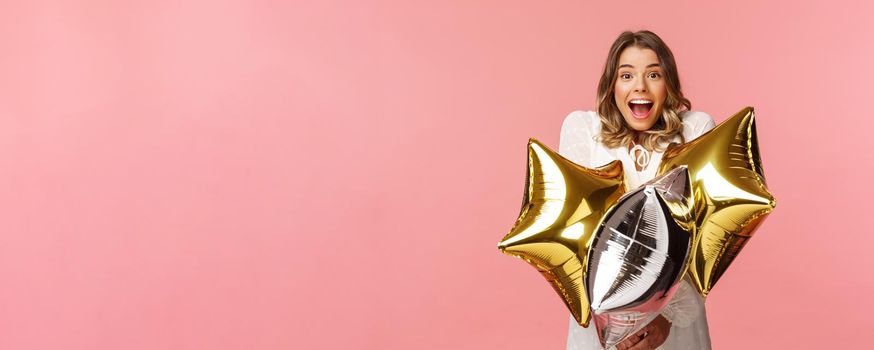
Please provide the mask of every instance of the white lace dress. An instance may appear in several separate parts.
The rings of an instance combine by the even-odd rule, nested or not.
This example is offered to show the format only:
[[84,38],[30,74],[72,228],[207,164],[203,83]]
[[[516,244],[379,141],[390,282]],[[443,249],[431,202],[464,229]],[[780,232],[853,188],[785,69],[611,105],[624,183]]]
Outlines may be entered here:
[[[663,152],[653,152],[648,165],[639,173],[626,147],[609,148],[592,138],[600,133],[601,123],[595,111],[574,111],[567,116],[562,125],[558,152],[565,157],[583,166],[590,167],[598,167],[617,159],[622,161],[627,181],[632,189],[655,177]],[[695,288],[688,279],[684,279],[675,295],[662,314],[672,325],[668,339],[657,349],[670,350],[694,350],[711,349],[709,334],[703,298],[697,292]],[[570,315],[567,350],[578,350],[601,349],[594,325],[591,322],[588,328],[582,328]],[[683,135],[687,143],[716,126],[715,122],[708,114],[696,111],[687,111],[680,114],[683,124]],[[679,142],[679,136],[673,140]]]

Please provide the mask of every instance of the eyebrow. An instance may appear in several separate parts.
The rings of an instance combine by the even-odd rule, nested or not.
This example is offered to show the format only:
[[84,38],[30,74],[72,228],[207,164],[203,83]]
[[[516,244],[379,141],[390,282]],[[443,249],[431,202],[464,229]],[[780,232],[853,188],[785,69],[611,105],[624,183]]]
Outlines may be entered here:
[[[648,65],[647,64],[646,68],[654,67],[658,67],[660,66],[659,63],[653,63]],[[629,64],[623,64],[618,67],[619,68],[628,67],[633,69],[635,67]]]

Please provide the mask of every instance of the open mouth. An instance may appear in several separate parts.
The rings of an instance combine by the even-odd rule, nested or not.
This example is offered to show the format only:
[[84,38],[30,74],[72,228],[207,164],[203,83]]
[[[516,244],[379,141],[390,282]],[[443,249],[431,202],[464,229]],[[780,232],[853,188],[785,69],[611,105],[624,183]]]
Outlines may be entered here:
[[648,117],[651,111],[653,106],[653,102],[649,100],[641,99],[634,99],[629,102],[628,105],[634,117],[638,119],[644,119]]

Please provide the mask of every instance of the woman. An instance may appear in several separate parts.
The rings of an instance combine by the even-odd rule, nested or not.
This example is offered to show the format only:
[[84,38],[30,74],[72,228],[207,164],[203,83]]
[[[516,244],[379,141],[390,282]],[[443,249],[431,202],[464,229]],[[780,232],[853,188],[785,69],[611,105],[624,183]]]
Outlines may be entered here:
[[[622,161],[627,182],[632,189],[655,177],[663,152],[671,142],[688,142],[716,126],[714,120],[706,113],[691,111],[691,102],[683,96],[675,61],[671,51],[657,35],[649,31],[623,32],[612,45],[598,88],[597,101],[597,112],[574,111],[567,116],[562,125],[559,152],[568,159],[587,167],[597,167],[617,159]],[[641,330],[618,345],[618,350],[675,349],[710,349],[710,342],[703,300],[687,278],[682,281],[674,297],[660,315]],[[593,323],[587,328],[580,327],[571,316],[570,321],[567,349],[601,349]]]

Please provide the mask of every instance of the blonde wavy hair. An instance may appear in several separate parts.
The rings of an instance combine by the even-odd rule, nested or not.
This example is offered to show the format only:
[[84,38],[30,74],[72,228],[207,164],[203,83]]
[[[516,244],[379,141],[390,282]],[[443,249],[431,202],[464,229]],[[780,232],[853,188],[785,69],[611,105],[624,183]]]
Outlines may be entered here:
[[681,112],[691,110],[691,102],[683,96],[676,64],[672,52],[662,40],[655,33],[645,30],[634,32],[626,31],[619,35],[612,45],[597,89],[597,109],[602,125],[598,140],[608,147],[628,146],[633,139],[635,131],[625,121],[614,99],[614,85],[617,79],[618,59],[624,49],[631,46],[651,49],[656,53],[666,81],[667,94],[661,117],[649,130],[641,131],[641,144],[648,149],[663,151],[658,142],[668,143],[676,135],[680,136],[681,142],[685,142],[682,132],[683,126],[680,116]]

